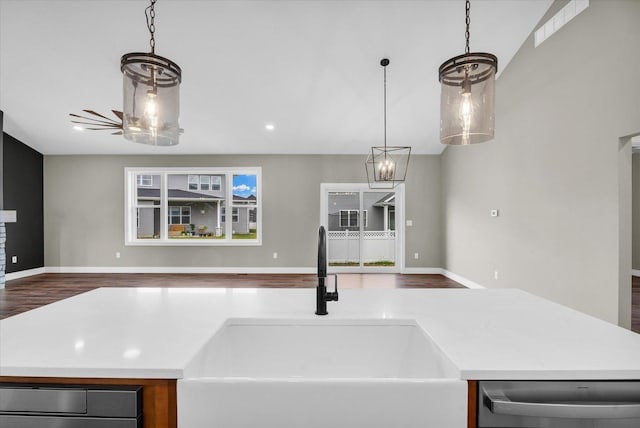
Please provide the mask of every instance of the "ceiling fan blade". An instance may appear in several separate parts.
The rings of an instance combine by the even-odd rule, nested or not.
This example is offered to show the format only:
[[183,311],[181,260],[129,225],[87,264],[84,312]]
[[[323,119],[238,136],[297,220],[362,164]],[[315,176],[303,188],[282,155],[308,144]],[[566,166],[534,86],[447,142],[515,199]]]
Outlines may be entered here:
[[84,125],[97,126],[101,126],[105,128],[121,128],[121,126],[117,124],[104,124],[96,123],[84,122],[76,121],[72,120],[71,123],[75,123]]
[[111,130],[113,129],[105,128],[84,128],[87,130]]
[[108,120],[112,121],[113,120],[109,118],[92,110],[87,109],[83,109],[83,111],[97,116],[102,118]]
[[122,111],[112,110],[111,110],[114,114],[116,116],[122,121],[123,119],[123,113]]
[[69,115],[75,117],[92,122],[89,124],[103,124],[112,126],[116,126],[120,127],[121,123],[114,121],[109,122],[91,118],[81,116],[72,114]]
[[115,132],[110,135],[123,135],[123,132],[121,131],[117,131],[119,132]]

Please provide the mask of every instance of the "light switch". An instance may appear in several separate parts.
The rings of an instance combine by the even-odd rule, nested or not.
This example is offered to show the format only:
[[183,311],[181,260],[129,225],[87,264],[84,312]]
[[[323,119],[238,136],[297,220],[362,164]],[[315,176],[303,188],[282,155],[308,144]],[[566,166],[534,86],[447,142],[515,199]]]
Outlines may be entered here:
[[498,217],[499,215],[499,211],[498,209],[494,209],[490,211],[491,218],[492,217]]
[[406,225],[407,227],[411,227],[413,224],[412,220],[406,220]]

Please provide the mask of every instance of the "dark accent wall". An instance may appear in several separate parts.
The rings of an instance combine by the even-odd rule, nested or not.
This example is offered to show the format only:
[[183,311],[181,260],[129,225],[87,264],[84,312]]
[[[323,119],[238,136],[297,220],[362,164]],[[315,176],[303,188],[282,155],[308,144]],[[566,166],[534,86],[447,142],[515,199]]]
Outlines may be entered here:
[[3,151],[4,153],[3,144],[3,116],[4,114],[2,110],[0,110],[0,167],[2,167],[2,171],[0,171],[0,210],[3,210],[3,190],[4,186],[3,175],[4,168],[3,165]]
[[[43,176],[43,155],[8,134],[3,133],[0,161],[2,162],[2,202],[5,210],[17,210],[17,223],[6,223],[7,238],[6,247],[7,262],[6,267],[6,273],[10,273],[44,266]],[[18,256],[18,263],[12,263],[12,256]]]

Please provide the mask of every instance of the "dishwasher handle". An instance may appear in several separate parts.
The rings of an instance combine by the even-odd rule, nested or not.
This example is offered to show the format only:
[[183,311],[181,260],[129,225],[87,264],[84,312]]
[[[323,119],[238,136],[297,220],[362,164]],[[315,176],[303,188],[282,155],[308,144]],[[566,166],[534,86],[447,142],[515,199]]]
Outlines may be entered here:
[[493,414],[504,415],[523,416],[553,418],[596,419],[617,419],[640,418],[640,403],[590,402],[584,404],[566,403],[549,403],[514,401],[510,400],[502,391],[482,389],[486,398],[486,404]]

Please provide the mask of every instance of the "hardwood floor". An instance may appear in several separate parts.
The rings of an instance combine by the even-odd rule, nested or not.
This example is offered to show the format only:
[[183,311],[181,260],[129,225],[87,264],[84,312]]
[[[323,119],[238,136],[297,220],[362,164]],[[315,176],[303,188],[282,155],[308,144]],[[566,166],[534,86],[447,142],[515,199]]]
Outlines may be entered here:
[[[315,288],[318,279],[312,274],[138,274],[43,274],[6,282],[6,289],[0,289],[0,319],[14,315],[101,287],[219,287],[256,288],[260,287],[275,288]],[[339,274],[339,288],[466,288],[460,284],[441,275],[362,274]],[[328,285],[332,288],[332,278],[328,278]]]

